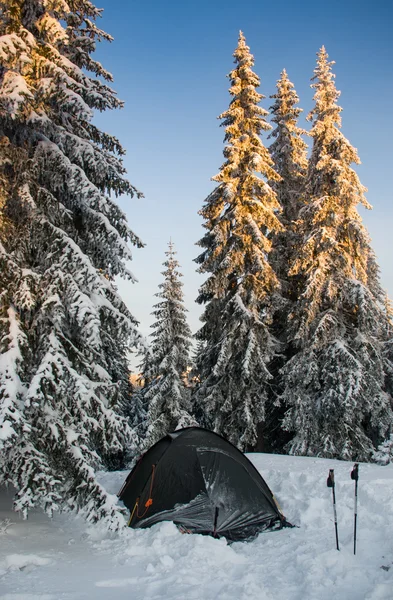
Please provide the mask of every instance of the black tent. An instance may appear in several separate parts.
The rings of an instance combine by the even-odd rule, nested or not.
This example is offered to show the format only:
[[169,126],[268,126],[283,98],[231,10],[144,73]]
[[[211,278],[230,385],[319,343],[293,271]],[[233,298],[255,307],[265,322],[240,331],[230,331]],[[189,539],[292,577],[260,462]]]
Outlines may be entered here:
[[288,524],[280,511],[268,486],[251,462],[234,446],[219,435],[199,427],[189,427],[167,435],[150,448],[140,459],[127,478],[118,495],[130,512],[129,526],[136,528],[145,528],[162,521],[172,521],[184,531],[212,535],[216,537],[223,536],[232,541],[248,539],[265,529],[280,527]]

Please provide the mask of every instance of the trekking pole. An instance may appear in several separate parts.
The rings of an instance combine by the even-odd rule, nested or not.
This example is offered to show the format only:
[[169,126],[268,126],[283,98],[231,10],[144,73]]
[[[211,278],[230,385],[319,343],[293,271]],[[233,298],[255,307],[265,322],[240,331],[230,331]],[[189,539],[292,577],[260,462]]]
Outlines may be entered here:
[[351,472],[351,479],[355,481],[355,489],[354,512],[354,555],[356,555],[356,547],[357,525],[357,508],[358,490],[359,468],[359,464],[357,463],[356,462]]
[[329,475],[327,479],[327,486],[331,488],[332,488],[333,507],[334,515],[335,528],[336,540],[336,546],[338,551],[339,549],[338,529],[337,520],[336,502],[335,493],[335,486],[334,473],[334,469],[330,469],[329,471]]

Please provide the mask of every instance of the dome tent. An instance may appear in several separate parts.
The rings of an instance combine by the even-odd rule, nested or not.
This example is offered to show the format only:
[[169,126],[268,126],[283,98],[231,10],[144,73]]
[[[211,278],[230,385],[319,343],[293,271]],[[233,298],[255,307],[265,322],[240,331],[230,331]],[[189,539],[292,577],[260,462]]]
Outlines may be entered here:
[[128,476],[118,495],[120,499],[130,511],[129,527],[144,528],[162,521],[172,521],[184,531],[211,535],[237,541],[252,538],[262,530],[282,527],[288,524],[279,509],[269,488],[257,470],[242,452],[219,435],[203,428],[189,427],[169,434],[160,440],[143,455]]

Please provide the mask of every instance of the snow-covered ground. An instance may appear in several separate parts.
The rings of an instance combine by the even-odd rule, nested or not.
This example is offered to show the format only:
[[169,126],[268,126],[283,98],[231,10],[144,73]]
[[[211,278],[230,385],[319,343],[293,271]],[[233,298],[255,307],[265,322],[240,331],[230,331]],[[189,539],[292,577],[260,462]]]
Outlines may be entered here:
[[[275,494],[287,518],[300,527],[261,534],[254,542],[228,545],[224,539],[217,540],[210,537],[181,534],[172,523],[163,523],[146,530],[126,529],[123,535],[108,534],[99,526],[87,526],[81,519],[69,514],[58,515],[51,520],[38,510],[30,514],[28,521],[24,521],[11,511],[12,492],[0,491],[0,600],[7,600],[234,600],[393,600],[393,466],[360,465],[358,517],[358,538],[357,555],[353,556],[353,523],[354,483],[350,478],[352,463],[331,460],[258,454],[248,455],[260,471]],[[335,468],[340,552],[336,551],[331,490],[325,486],[329,468]],[[116,494],[127,473],[103,473],[100,478],[108,490]],[[10,519],[9,527],[4,527],[4,519]]]

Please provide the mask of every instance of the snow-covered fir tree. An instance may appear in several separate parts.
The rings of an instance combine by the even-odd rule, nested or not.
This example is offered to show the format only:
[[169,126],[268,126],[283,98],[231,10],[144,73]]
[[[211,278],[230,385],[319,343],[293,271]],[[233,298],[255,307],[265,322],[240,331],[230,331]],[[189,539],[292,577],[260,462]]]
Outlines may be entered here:
[[109,195],[140,195],[126,179],[121,157],[124,151],[116,138],[100,131],[92,122],[93,111],[119,108],[122,104],[108,84],[113,78],[92,56],[97,41],[112,39],[95,25],[102,12],[88,0],[0,0],[0,395],[0,480],[16,487],[15,508],[25,515],[32,506],[41,505],[50,513],[59,508],[79,510],[92,522],[103,518],[109,527],[118,528],[124,522],[115,501],[96,481],[95,469],[117,462],[125,447],[132,448],[133,434],[125,420],[116,413],[126,402],[129,393],[127,347],[140,343],[137,324],[117,293],[113,278],[120,276],[134,280],[125,263],[131,258],[128,242],[141,247],[141,242],[128,227],[125,217]]
[[385,316],[386,314],[387,320],[387,328],[388,334],[389,336],[393,334],[393,304],[389,297],[387,293],[385,293],[384,304]]
[[[143,383],[140,372],[138,373],[132,373],[129,379],[129,389],[128,394],[120,408],[120,414],[126,418],[136,437],[137,446],[131,447],[131,452],[127,452],[124,457],[124,462],[128,467],[134,463],[134,459],[137,458],[143,445],[146,428],[147,411],[144,400],[141,393]],[[148,348],[142,347],[138,354],[147,352]],[[144,346],[148,343],[145,341]]]
[[381,465],[386,465],[393,462],[393,434],[391,434],[388,439],[383,442],[383,443],[379,445],[377,451],[373,455],[373,461]]
[[199,290],[197,302],[207,305],[201,319],[204,323],[196,338],[204,342],[202,353],[197,360],[200,383],[194,395],[194,403],[204,416],[203,423],[223,435],[241,449],[256,447],[258,424],[264,421],[270,392],[271,376],[268,366],[276,350],[276,341],[269,331],[272,315],[272,297],[279,287],[277,278],[268,261],[271,245],[267,232],[278,232],[282,227],[276,215],[280,208],[275,192],[267,182],[280,180],[273,168],[273,162],[260,137],[261,132],[271,129],[265,118],[268,112],[258,105],[263,97],[256,89],[260,84],[259,78],[253,71],[254,59],[241,31],[234,55],[235,68],[230,73],[232,100],[228,110],[219,116],[226,130],[224,155],[226,160],[213,180],[219,184],[206,200],[201,212],[207,232],[198,243],[204,250],[195,261],[200,265],[199,272],[210,274]]
[[142,391],[143,403],[147,408],[147,427],[145,445],[146,449],[171,431],[197,424],[191,413],[190,394],[186,384],[185,375],[190,363],[190,352],[192,335],[186,319],[186,310],[184,303],[182,276],[179,263],[175,257],[174,245],[171,241],[165,254],[167,258],[163,264],[165,269],[162,273],[164,280],[159,286],[160,290],[156,295],[160,300],[154,307],[152,314],[155,319],[151,326],[153,330],[151,334],[152,343],[149,351],[145,356],[142,377],[144,381],[144,386]]
[[[274,99],[274,103],[270,108],[273,122],[276,126],[268,137],[274,140],[269,148],[276,172],[281,176],[281,180],[270,182],[277,195],[282,211],[278,216],[283,227],[282,231],[271,233],[272,249],[270,256],[270,262],[280,281],[282,300],[274,315],[272,330],[274,334],[281,343],[279,354],[271,367],[277,394],[281,392],[279,371],[292,354],[292,349],[287,336],[288,331],[287,323],[292,304],[297,300],[297,279],[288,275],[288,267],[299,243],[295,224],[304,201],[304,188],[307,169],[307,146],[302,137],[306,132],[297,125],[302,109],[296,106],[300,100],[284,68],[277,83],[277,92],[270,97]],[[282,432],[280,425],[283,415],[283,407],[275,404],[276,408],[273,412],[263,431],[263,436],[268,442],[267,449],[279,449],[288,439],[288,434]]]
[[[393,305],[387,293],[386,292],[384,302],[385,328],[383,351],[385,362],[385,376],[386,388],[391,397],[393,398]],[[392,430],[393,432],[393,425]]]
[[[306,132],[297,125],[302,109],[296,106],[299,102],[299,98],[284,68],[277,83],[277,93],[269,96],[276,100],[270,108],[272,116],[271,120],[277,125],[268,137],[275,139],[269,148],[276,172],[281,176],[280,180],[272,180],[271,185],[276,192],[282,211],[279,217],[284,229],[274,236],[270,261],[281,283],[283,296],[292,300],[296,300],[296,290],[289,289],[288,280],[288,265],[291,261],[291,257],[297,246],[297,240],[295,224],[304,201],[304,187],[307,168],[307,146],[302,137]],[[290,284],[294,283],[292,278]]]
[[306,181],[306,205],[300,212],[297,231],[301,239],[297,254],[293,259],[290,274],[300,280],[299,298],[290,317],[291,336],[298,350],[283,369],[285,390],[281,398],[288,408],[283,426],[295,435],[288,446],[291,453],[361,460],[369,459],[376,443],[383,438],[392,421],[391,397],[385,391],[385,364],[382,345],[384,330],[383,296],[378,277],[378,268],[368,235],[363,225],[357,209],[358,204],[371,208],[364,196],[365,189],[351,165],[360,163],[357,152],[341,132],[341,109],[336,103],[339,96],[326,50],[322,48],[319,53],[313,82],[315,106],[309,115],[313,145]]

